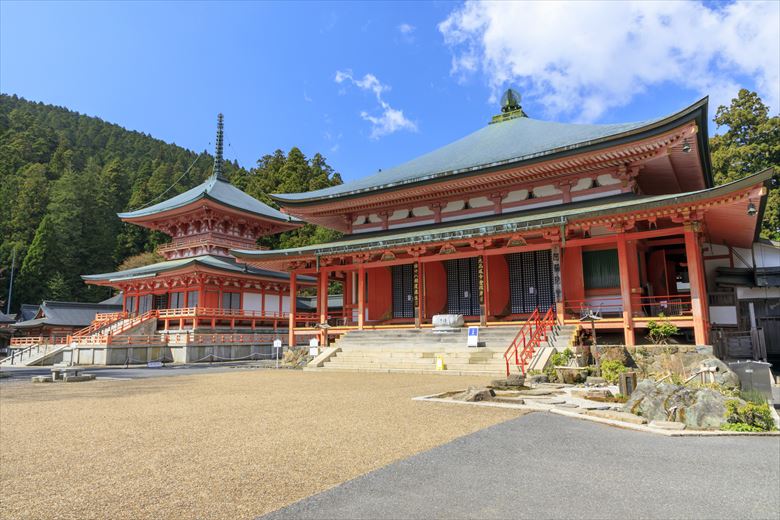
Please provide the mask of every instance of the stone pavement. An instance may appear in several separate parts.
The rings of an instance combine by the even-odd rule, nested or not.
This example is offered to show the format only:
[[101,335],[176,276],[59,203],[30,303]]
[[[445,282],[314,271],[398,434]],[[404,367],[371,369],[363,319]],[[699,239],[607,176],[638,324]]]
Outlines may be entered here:
[[480,431],[390,465],[262,517],[266,519],[443,518],[564,518],[581,519],[638,518],[657,519],[704,518],[780,519],[780,437],[697,437],[675,438],[630,431],[544,413],[533,413]]

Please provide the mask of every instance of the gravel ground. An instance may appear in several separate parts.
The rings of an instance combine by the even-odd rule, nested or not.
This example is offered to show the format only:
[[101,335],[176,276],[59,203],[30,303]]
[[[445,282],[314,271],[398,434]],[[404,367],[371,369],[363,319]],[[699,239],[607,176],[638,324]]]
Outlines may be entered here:
[[247,518],[266,513],[398,460],[486,427],[522,415],[520,411],[491,408],[437,406],[409,400],[413,397],[486,382],[483,378],[399,374],[305,373],[298,371],[259,370],[134,380],[38,385],[16,383],[0,386],[0,518]]

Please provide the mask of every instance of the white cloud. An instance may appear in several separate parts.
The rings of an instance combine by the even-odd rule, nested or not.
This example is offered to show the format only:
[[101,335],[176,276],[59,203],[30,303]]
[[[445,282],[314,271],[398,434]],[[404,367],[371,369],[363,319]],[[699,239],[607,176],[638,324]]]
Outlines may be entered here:
[[550,115],[569,115],[583,121],[595,121],[608,109],[628,104],[632,98],[649,87],[669,83],[710,96],[711,105],[727,104],[747,78],[774,112],[780,108],[780,2],[741,2],[710,8],[699,2],[484,2],[467,1],[438,26],[452,52],[452,74],[464,78],[480,72],[485,75],[495,97],[509,83],[519,83],[521,92],[542,104]]
[[366,111],[361,112],[361,117],[372,124],[370,136],[374,140],[401,130],[417,131],[416,123],[406,118],[401,110],[393,108],[383,99],[382,94],[390,90],[389,86],[381,83],[375,75],[369,73],[358,79],[354,77],[351,71],[336,71],[335,82],[339,84],[349,82],[363,90],[369,91],[374,94],[379,105],[377,108],[381,111],[381,115],[375,116]]
[[414,34],[416,27],[408,23],[403,23],[399,25],[398,24],[397,28],[401,35],[402,40],[406,43],[413,43],[415,38]]
[[410,34],[414,32],[416,28],[416,27],[410,24],[406,23],[403,23],[398,26],[398,30],[403,34]]

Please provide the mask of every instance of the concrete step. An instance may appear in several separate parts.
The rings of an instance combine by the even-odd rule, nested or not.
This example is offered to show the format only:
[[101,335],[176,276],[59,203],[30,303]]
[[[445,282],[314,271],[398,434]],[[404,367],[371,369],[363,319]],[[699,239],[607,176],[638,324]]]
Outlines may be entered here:
[[434,375],[466,376],[473,376],[500,377],[505,375],[505,369],[499,371],[493,370],[468,370],[464,371],[458,370],[445,370],[441,371],[434,369],[414,369],[392,368],[347,368],[336,366],[330,366],[326,364],[323,368],[304,368],[305,371],[315,370],[324,370],[338,372],[357,372],[380,373],[404,373]]

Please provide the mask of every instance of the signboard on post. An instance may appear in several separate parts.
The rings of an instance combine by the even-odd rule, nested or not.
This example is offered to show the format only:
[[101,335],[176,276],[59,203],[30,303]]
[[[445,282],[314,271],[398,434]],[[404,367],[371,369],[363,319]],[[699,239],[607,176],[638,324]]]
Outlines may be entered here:
[[273,341],[273,347],[275,350],[276,368],[280,367],[279,366],[280,352],[282,347],[282,343],[281,339],[277,338]]
[[479,326],[468,326],[467,347],[479,347]]
[[309,344],[309,354],[313,356],[315,356],[319,355],[319,340],[316,338],[311,338]]

